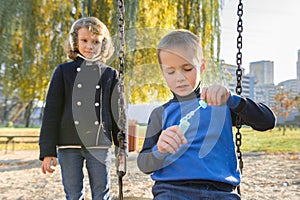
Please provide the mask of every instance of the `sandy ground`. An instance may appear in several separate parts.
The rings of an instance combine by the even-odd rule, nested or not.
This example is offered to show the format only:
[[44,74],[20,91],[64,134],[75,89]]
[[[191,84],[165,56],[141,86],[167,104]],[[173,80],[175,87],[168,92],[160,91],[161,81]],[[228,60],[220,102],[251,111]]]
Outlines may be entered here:
[[[241,187],[242,193],[242,199],[253,200],[259,199],[300,200],[300,153],[288,154],[276,154],[254,153],[249,153],[244,155],[244,169]],[[57,165],[55,173],[45,175],[40,172],[40,162],[38,159],[38,151],[16,151],[5,154],[4,151],[0,153],[0,200],[7,200],[56,200],[65,199],[63,188],[61,183],[60,170]],[[127,173],[123,179],[124,185],[123,189],[124,195],[124,199],[152,199],[151,188],[153,183],[149,176],[144,174],[137,169],[136,162],[137,153],[129,152]],[[116,199],[118,195],[118,185],[114,164],[111,171],[111,191],[113,199]],[[87,200],[91,199],[88,180],[85,180],[86,196]]]

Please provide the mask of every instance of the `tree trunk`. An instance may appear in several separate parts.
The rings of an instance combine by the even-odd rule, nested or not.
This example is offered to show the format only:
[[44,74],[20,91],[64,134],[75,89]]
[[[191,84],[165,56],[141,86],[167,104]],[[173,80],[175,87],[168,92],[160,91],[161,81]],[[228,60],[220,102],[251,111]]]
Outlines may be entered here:
[[20,102],[18,106],[16,107],[12,116],[9,121],[13,122],[19,117],[30,102]]
[[30,101],[26,108],[25,113],[25,117],[24,115],[25,121],[25,126],[27,129],[30,125],[30,118],[32,113],[33,101]]

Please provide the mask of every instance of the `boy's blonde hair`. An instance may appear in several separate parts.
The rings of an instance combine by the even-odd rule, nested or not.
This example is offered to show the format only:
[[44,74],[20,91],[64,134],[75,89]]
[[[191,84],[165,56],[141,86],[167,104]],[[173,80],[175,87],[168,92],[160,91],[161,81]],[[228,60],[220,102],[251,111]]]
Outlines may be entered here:
[[177,55],[181,57],[187,61],[195,67],[200,67],[203,59],[203,54],[200,37],[198,37],[193,33],[187,30],[183,29],[177,29],[179,30],[174,30],[169,33],[162,38],[159,43],[157,49],[157,54],[160,65],[161,64],[159,55],[160,51],[168,51]]
[[102,45],[100,55],[100,61],[103,62],[110,58],[114,51],[114,49],[110,34],[105,24],[95,17],[85,17],[87,18],[82,18],[74,22],[70,30],[69,34],[69,38],[66,51],[69,58],[75,60],[78,56],[79,51],[78,46],[78,30],[82,28],[86,28],[94,34],[96,35],[100,35],[104,37],[102,41],[101,40]]

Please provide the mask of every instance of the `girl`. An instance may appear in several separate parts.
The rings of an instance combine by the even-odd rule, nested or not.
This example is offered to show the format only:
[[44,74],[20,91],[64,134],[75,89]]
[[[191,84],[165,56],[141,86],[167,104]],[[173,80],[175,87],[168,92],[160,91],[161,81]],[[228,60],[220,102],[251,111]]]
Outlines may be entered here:
[[117,101],[119,96],[115,89],[118,82],[118,75],[116,70],[104,64],[107,59],[111,56],[114,50],[108,29],[100,20],[94,17],[87,17],[75,21],[70,30],[68,43],[67,56],[74,61],[61,64],[55,69],[47,95],[46,102],[40,135],[40,160],[43,161],[41,167],[43,173],[51,173],[55,172],[52,166],[56,166],[56,158],[57,156],[61,168],[62,180],[67,199],[84,199],[83,175],[83,165],[85,159],[93,199],[110,199],[109,187],[110,173],[110,153],[109,149],[113,142],[118,147],[117,134],[119,130],[117,124],[118,113],[115,112],[118,107]]

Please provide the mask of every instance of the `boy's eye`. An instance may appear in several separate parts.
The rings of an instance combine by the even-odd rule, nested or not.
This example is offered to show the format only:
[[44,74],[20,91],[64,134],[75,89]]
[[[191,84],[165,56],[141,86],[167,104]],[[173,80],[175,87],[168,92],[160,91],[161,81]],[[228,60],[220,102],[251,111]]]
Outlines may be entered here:
[[184,71],[192,71],[194,67],[191,65],[184,65],[183,68]]
[[188,67],[190,68],[184,68],[185,71],[192,71],[193,69],[193,67]]

